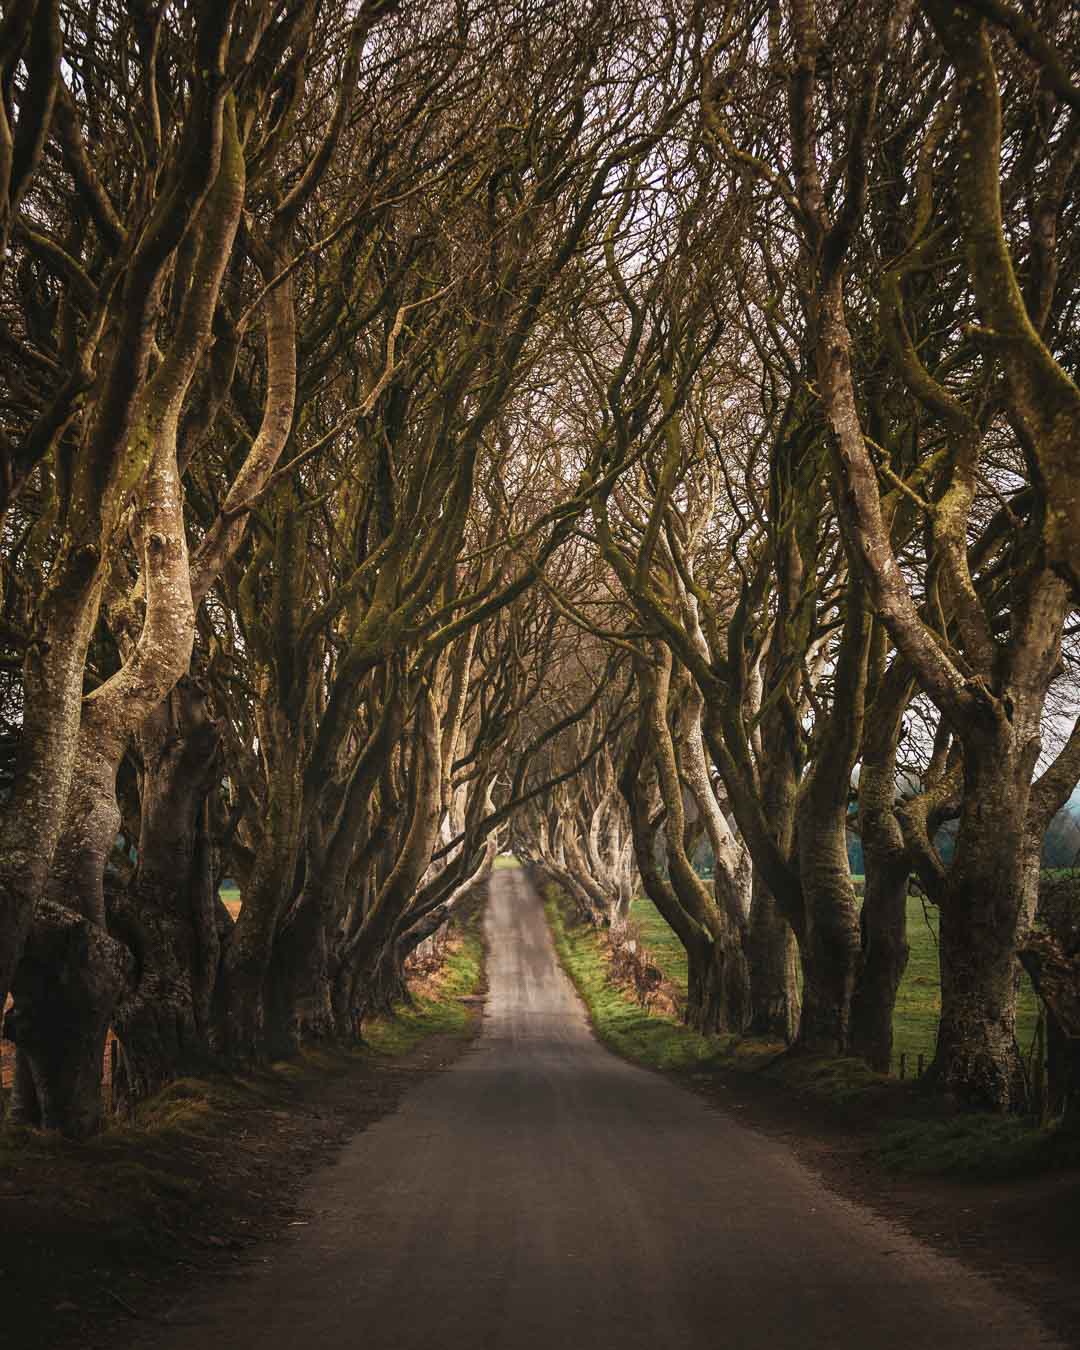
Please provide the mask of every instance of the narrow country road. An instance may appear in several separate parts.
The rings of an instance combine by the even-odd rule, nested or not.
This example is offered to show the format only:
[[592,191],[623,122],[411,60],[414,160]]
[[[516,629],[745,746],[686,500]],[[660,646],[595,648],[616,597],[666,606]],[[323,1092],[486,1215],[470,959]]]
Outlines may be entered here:
[[490,996],[482,1036],[452,1069],[419,1085],[398,1110],[355,1138],[335,1164],[314,1175],[302,1200],[309,1223],[263,1249],[260,1269],[176,1310],[175,1325],[149,1342],[158,1350],[309,1350],[788,1350],[910,1350],[915,1344],[959,1350],[1014,1350],[1055,1344],[1031,1314],[955,1263],[931,1252],[880,1219],[828,1192],[781,1144],[755,1134],[658,1075],[632,1068],[593,1041],[576,996],[558,967],[538,898],[521,871],[496,872],[488,918]]

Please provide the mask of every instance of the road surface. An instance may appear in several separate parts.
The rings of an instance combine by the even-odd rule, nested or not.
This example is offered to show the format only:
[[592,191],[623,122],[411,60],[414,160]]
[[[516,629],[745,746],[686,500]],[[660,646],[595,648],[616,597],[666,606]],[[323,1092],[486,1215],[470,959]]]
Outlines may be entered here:
[[912,1346],[1014,1350],[1057,1344],[1031,1314],[949,1259],[935,1254],[876,1216],[830,1193],[781,1143],[759,1136],[660,1076],[629,1066],[598,1046],[554,953],[538,899],[520,870],[495,872],[488,916],[490,994],[481,1037],[453,1068],[420,1084],[394,1113],[356,1137],[334,1164],[313,1175],[302,1200],[308,1224],[263,1249],[258,1269],[177,1309],[174,1326],[151,1342],[159,1350],[217,1346],[233,1350],[711,1350],[911,1350]]

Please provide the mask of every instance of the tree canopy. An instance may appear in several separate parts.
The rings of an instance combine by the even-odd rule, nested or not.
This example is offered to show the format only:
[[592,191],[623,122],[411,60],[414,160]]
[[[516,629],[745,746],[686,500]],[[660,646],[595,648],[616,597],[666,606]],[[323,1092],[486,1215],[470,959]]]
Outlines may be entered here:
[[[1080,589],[1080,229],[1080,16],[1063,0],[917,0],[639,3],[635,0],[174,0],[11,0],[0,19],[0,1002],[18,1057],[11,1112],[80,1135],[100,1127],[102,1046],[116,1033],[120,1103],[137,1101],[204,1056],[249,1060],[355,1030],[401,993],[403,964],[507,845],[568,891],[589,921],[618,926],[640,885],[688,949],[690,1022],[704,1030],[777,1035],[808,1052],[860,1056],[887,1072],[910,884],[941,909],[942,1018],[932,1078],[961,1099],[1006,1110],[1026,1098],[1014,1031],[1017,960],[1043,972],[1050,1018],[1080,971],[1068,938],[1038,917],[1042,844],[1080,779],[1074,652]],[[864,893],[847,864],[852,833],[862,847]],[[240,886],[237,916],[219,898],[223,876]]]

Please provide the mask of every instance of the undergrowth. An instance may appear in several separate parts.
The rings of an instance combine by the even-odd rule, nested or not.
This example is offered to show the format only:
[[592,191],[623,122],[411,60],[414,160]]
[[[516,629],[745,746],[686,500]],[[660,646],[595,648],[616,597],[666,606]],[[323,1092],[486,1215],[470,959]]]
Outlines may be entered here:
[[939,1175],[978,1180],[1001,1180],[1032,1175],[1060,1168],[1080,1166],[1080,1138],[1054,1128],[1035,1128],[1021,1118],[974,1114],[933,1121],[921,1120],[885,1129],[871,1153],[889,1171],[919,1175]]

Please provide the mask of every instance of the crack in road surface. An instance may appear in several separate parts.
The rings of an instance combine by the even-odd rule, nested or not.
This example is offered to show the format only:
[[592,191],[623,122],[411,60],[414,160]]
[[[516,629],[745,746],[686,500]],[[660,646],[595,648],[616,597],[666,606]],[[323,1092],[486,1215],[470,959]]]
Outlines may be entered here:
[[494,873],[487,919],[490,994],[481,1037],[451,1069],[420,1084],[396,1111],[356,1137],[333,1164],[314,1175],[301,1197],[307,1223],[262,1250],[260,1268],[180,1307],[171,1328],[148,1342],[158,1350],[191,1350],[197,1343],[235,1350],[614,1350],[815,1350],[910,1350],[911,1345],[998,1350],[1058,1345],[1032,1313],[953,1260],[933,1252],[886,1221],[828,1191],[782,1144],[750,1131],[668,1080],[620,1061],[594,1041],[575,993],[557,963],[538,897],[520,870]]

